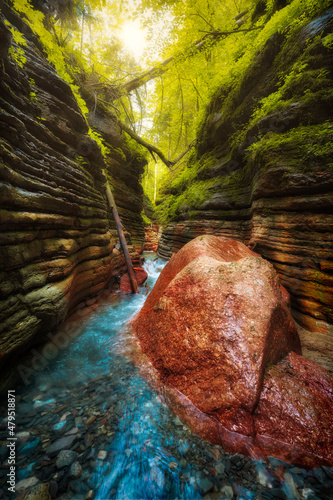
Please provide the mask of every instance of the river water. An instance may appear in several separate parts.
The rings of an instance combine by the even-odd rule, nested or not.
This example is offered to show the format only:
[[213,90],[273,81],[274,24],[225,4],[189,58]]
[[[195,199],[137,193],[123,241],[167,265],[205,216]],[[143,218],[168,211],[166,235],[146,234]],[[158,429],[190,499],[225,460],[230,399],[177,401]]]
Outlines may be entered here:
[[[17,495],[26,488],[47,484],[52,498],[67,500],[100,499],[136,500],[145,499],[198,499],[203,497],[214,499],[269,499],[328,498],[325,488],[330,473],[320,468],[318,473],[296,468],[272,458],[269,463],[258,462],[244,456],[231,454],[197,436],[174,415],[165,404],[162,391],[153,390],[127,355],[126,324],[143,305],[148,288],[152,288],[165,262],[155,258],[155,254],[146,254],[145,266],[149,276],[147,284],[140,288],[140,295],[123,295],[119,293],[102,303],[87,317],[80,321],[80,333],[58,352],[56,357],[48,362],[29,385],[17,390],[16,421],[17,425],[16,470]],[[274,470],[282,465],[288,469],[288,481],[281,484],[274,475]],[[0,498],[16,498],[7,489],[5,473],[0,484]],[[2,461],[6,464],[7,449],[3,432],[0,450]],[[6,427],[6,420],[2,419],[2,428]],[[7,472],[4,464],[0,473]]]

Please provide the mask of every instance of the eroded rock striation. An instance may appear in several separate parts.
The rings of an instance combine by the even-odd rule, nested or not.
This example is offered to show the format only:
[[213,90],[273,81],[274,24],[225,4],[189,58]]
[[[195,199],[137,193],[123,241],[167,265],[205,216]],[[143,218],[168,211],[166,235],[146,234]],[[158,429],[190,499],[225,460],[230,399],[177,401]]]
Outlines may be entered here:
[[[332,430],[328,430],[333,421],[329,403],[332,399],[333,380],[328,371],[301,357],[300,341],[277,275],[272,265],[238,241],[208,235],[198,237],[183,247],[167,264],[142,309],[132,323],[133,330],[139,339],[142,349],[148,356],[164,383],[185,395],[201,413],[210,418],[209,431],[200,428],[198,432],[233,451],[264,453],[273,449],[275,455],[309,465],[332,460]],[[294,362],[291,376],[283,376],[283,370]],[[317,437],[319,428],[327,431],[319,444]],[[273,444],[280,440],[285,443],[283,448]],[[294,425],[288,424],[289,418]],[[279,385],[279,373],[282,381]]]
[[[0,36],[1,56],[0,73],[0,175],[1,185],[0,208],[0,353],[1,387],[5,387],[16,373],[15,366],[35,344],[41,343],[60,326],[71,313],[85,304],[86,298],[92,303],[125,269],[122,253],[115,248],[118,238],[105,198],[105,179],[101,169],[106,170],[129,242],[133,259],[139,264],[139,256],[133,251],[142,247],[144,232],[141,216],[143,192],[138,181],[146,161],[141,154],[125,142],[112,118],[97,108],[90,118],[90,122],[101,135],[108,129],[108,134],[104,134],[105,143],[110,151],[106,161],[97,143],[89,134],[89,126],[80,109],[69,85],[59,77],[44,55],[43,48],[27,24],[1,0]],[[17,29],[23,36],[25,45],[19,47],[25,58],[21,63],[12,56],[18,48],[13,39],[11,29]]]
[[[333,114],[332,87],[333,52],[325,44],[325,39],[332,31],[333,13],[332,9],[316,15],[306,26],[291,24],[285,32],[276,32],[258,52],[241,79],[232,85],[220,89],[208,107],[195,152],[189,160],[186,173],[174,178],[159,201],[162,215],[169,211],[171,222],[164,228],[159,247],[159,255],[168,258],[190,240],[201,234],[213,234],[232,238],[243,242],[273,264],[283,284],[290,293],[293,316],[309,333],[304,335],[304,344],[308,353],[329,369],[333,370],[333,260],[332,213],[333,201],[332,148],[333,130],[331,119]],[[275,98],[277,105],[268,106]]]

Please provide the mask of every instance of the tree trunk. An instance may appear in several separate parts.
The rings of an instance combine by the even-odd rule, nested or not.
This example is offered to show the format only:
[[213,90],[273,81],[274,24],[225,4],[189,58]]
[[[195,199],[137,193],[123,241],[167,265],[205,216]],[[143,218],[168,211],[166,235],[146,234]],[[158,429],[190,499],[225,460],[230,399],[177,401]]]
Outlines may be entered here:
[[218,41],[222,38],[236,33],[253,31],[261,28],[262,26],[246,29],[238,29],[231,31],[212,31],[207,33],[204,37],[190,45],[189,47],[177,55],[169,57],[169,58],[139,76],[120,86],[120,88],[124,93],[128,93],[140,87],[149,81],[161,75],[168,70],[169,65],[173,62],[185,56],[190,57],[203,50],[209,45]]

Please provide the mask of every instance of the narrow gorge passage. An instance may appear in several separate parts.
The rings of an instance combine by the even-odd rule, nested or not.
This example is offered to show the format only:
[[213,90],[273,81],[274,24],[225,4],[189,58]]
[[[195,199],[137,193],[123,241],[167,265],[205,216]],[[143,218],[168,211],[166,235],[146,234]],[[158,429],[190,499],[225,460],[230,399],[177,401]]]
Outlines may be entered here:
[[[0,0],[0,500],[332,500],[333,476],[333,0],[47,0]],[[145,251],[148,280],[140,257]]]

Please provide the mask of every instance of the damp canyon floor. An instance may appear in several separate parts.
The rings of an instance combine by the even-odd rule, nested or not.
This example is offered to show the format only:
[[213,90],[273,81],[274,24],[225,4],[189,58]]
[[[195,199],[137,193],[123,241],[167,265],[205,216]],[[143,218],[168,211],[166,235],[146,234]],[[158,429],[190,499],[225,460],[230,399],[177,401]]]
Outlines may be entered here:
[[[155,392],[141,376],[138,369],[126,354],[126,324],[142,306],[146,297],[147,287],[141,287],[140,295],[123,295],[119,293],[102,303],[87,317],[82,319],[80,334],[64,347],[31,379],[29,384],[16,389],[16,494],[8,491],[7,476],[8,472],[7,419],[0,420],[1,438],[0,499],[18,498],[26,489],[47,488],[51,498],[67,500],[102,499],[132,500],[155,499],[249,499],[328,500],[333,498],[333,470],[323,467],[308,471],[270,457],[267,463],[236,454],[231,454],[197,436],[174,415],[164,403],[163,390]],[[146,268],[149,273],[148,285],[152,288],[164,263],[152,254],[146,254]],[[281,466],[285,469],[284,482],[278,480]],[[4,400],[1,409],[2,416],[8,412]]]

